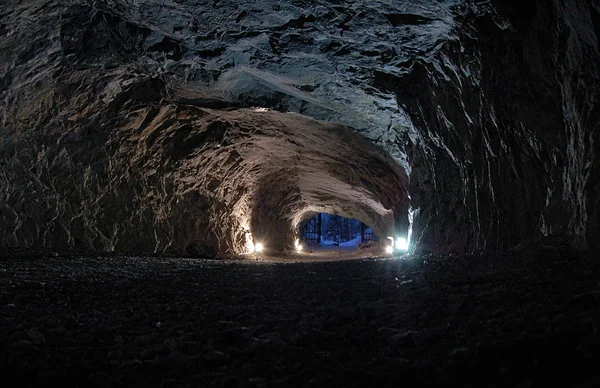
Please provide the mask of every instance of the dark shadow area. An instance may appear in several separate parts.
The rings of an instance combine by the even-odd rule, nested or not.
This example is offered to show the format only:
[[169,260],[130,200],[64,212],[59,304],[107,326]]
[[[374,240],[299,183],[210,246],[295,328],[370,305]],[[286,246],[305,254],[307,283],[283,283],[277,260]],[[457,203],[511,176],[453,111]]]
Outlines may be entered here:
[[405,260],[387,259],[319,263],[279,264],[189,259],[132,258],[2,257],[0,261],[0,328],[0,375],[7,386],[121,387],[132,386],[165,387],[242,387],[405,386],[434,387],[475,386],[498,387],[537,387],[555,385],[566,387],[592,387],[598,385],[597,361],[600,356],[599,263],[577,259],[564,246],[548,245],[509,253],[459,256],[426,255]]

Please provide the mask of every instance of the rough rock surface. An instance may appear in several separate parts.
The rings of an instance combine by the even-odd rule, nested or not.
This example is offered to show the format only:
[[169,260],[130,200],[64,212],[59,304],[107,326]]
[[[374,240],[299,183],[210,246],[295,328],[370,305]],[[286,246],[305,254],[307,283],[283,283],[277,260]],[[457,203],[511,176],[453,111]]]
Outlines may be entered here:
[[[169,253],[213,256],[219,253],[245,253],[253,238],[276,250],[291,249],[297,236],[296,226],[323,211],[361,218],[380,235],[392,234],[395,226],[394,214],[406,213],[408,206],[406,177],[393,160],[361,137],[345,128],[283,113],[246,110],[221,111],[171,104],[139,107],[132,111],[127,107],[118,131],[94,136],[106,147],[95,149],[98,143],[85,141],[67,142],[59,155],[42,151],[28,175],[19,169],[18,158],[12,158],[13,182],[24,188],[34,179],[43,188],[29,192],[10,208],[14,215],[26,214],[7,236],[16,244],[60,250],[69,245],[79,250]],[[52,171],[58,164],[62,167],[58,178]],[[51,214],[46,213],[44,208],[57,208]]]
[[359,387],[403,386],[436,387],[476,386],[497,387],[596,387],[600,382],[597,369],[600,356],[600,269],[598,260],[578,261],[568,254],[568,247],[547,246],[531,251],[462,256],[427,255],[408,260],[369,260],[325,263],[272,264],[243,261],[109,257],[78,258],[74,257],[0,258],[0,375],[5,386],[168,387],[317,387],[330,386]]
[[[333,141],[320,162],[333,166],[320,172],[341,195],[331,198],[335,211],[358,217],[383,231],[393,227],[403,232],[410,213],[413,240],[421,250],[460,251],[488,248],[502,249],[545,236],[571,236],[576,246],[599,244],[600,179],[598,159],[600,6],[597,1],[562,0],[557,2],[457,1],[356,2],[350,1],[230,1],[122,0],[71,1],[9,0],[0,4],[0,246],[137,251],[210,255],[241,252],[247,228],[261,228],[283,247],[288,245],[303,214],[330,206],[323,186],[308,188],[303,200],[297,196],[311,181],[304,171],[305,185],[278,171],[251,189],[269,200],[235,198],[256,174],[237,178],[230,187],[225,178],[208,179],[212,172],[191,166],[215,166],[220,159],[233,163],[243,153],[230,146],[230,154],[204,151],[220,140],[228,124],[248,129],[255,114],[243,109],[258,106],[344,124],[381,149],[369,174],[390,176],[389,185],[376,190],[382,180],[358,181],[362,173],[339,170],[339,149]],[[297,135],[254,134],[291,143],[282,153],[302,155],[301,148],[292,149]],[[356,155],[372,154],[361,142],[352,152]],[[263,111],[271,124],[285,116]],[[289,115],[299,121],[290,128],[310,122],[298,115]],[[351,165],[363,166],[362,161],[349,159]],[[332,128],[323,123],[313,128]]]

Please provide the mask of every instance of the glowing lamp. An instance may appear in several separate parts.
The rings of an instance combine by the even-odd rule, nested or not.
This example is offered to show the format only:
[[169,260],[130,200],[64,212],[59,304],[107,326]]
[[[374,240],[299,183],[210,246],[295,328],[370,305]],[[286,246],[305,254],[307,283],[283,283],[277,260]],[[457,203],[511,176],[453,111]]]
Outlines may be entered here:
[[299,239],[296,239],[295,242],[295,247],[296,251],[300,252],[303,249],[301,244],[300,243]]
[[386,253],[388,254],[392,254],[394,250],[393,246],[386,246]]
[[254,249],[256,253],[261,253],[263,251],[263,247],[262,243],[256,243]]
[[406,238],[397,238],[395,244],[395,248],[402,251],[407,251],[409,247],[408,244],[408,242]]

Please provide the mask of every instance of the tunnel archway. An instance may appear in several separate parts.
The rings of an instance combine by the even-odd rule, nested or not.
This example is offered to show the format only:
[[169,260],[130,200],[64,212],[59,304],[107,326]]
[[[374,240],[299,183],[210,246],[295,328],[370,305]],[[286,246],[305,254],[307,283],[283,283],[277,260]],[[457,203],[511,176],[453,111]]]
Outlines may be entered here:
[[[204,111],[210,114],[195,123],[201,133],[217,126],[223,129],[211,144],[204,143],[200,154],[184,158],[178,179],[191,185],[188,189],[197,190],[208,196],[221,206],[214,206],[212,219],[226,221],[221,225],[216,223],[218,250],[222,253],[247,253],[257,241],[273,252],[293,249],[298,235],[298,226],[310,218],[312,214],[327,212],[361,220],[372,227],[380,237],[407,231],[408,179],[402,168],[387,154],[344,126],[316,121],[300,115],[269,111],[244,109],[227,112]],[[206,175],[210,175],[212,184],[206,185]],[[192,181],[190,174],[198,178]]]

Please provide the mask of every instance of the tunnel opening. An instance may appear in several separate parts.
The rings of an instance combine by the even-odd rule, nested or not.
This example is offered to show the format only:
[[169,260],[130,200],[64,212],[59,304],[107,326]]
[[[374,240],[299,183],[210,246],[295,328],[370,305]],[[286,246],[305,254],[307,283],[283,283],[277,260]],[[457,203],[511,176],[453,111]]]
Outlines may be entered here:
[[[116,252],[143,252],[204,257],[228,257],[251,253],[278,254],[293,251],[299,236],[299,226],[319,213],[327,213],[364,221],[381,240],[408,226],[408,174],[394,157],[345,125],[319,121],[297,114],[251,109],[216,110],[168,102],[161,107],[147,106],[128,114],[121,131],[112,136],[109,157],[91,147],[84,149],[100,161],[108,157],[106,177],[93,169],[84,174],[80,169],[68,170],[84,187],[92,175],[98,187],[82,205],[84,210],[91,207],[95,200],[111,209],[117,204],[137,203],[119,212],[106,213],[99,224],[90,228],[84,223],[70,223],[65,235],[59,234],[65,229],[52,229],[57,237],[34,240],[25,228],[18,229],[14,240],[30,246],[36,243],[52,249],[54,242],[82,240],[92,250]],[[101,191],[103,179],[114,179],[119,189],[106,194]],[[65,186],[66,194],[79,195],[79,188],[73,193]],[[117,160],[129,160],[128,165],[118,164]]]
[[[219,253],[233,254],[261,253],[268,255],[295,251],[302,238],[303,228],[320,213],[338,216],[344,219],[364,221],[367,237],[371,231],[379,239],[395,235],[397,230],[406,229],[408,204],[408,178],[406,173],[393,157],[371,144],[362,136],[341,125],[316,121],[297,114],[286,114],[278,112],[243,109],[226,112],[210,111],[197,125],[208,128],[211,122],[218,121],[223,123],[224,131],[219,144],[204,151],[200,157],[194,156],[186,160],[180,176],[196,190],[212,189],[207,195],[215,200],[213,229],[218,230]],[[360,230],[360,221],[340,221],[353,223],[355,230]],[[209,176],[215,184],[203,185]],[[344,236],[331,238],[344,243]]]
[[304,224],[300,231],[300,240],[309,248],[337,246],[353,249],[357,249],[366,244],[372,245],[379,243],[379,238],[372,228],[358,219],[348,218],[339,215],[327,213],[319,213]]

